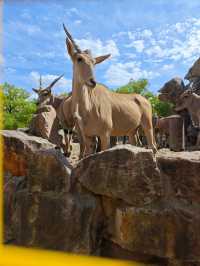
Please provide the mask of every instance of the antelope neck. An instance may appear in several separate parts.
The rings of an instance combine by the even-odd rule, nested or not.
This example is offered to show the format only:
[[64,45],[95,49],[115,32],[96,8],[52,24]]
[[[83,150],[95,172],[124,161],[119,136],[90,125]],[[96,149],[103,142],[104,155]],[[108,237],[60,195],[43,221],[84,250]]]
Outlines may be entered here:
[[59,107],[63,100],[63,98],[54,96],[51,96],[51,98],[50,102],[52,106],[56,109]]
[[89,88],[85,85],[83,85],[78,82],[74,79],[73,78],[72,96],[72,109],[74,113],[77,109],[77,107],[78,105],[79,115],[83,116],[88,113],[91,109],[92,105],[91,97],[91,93],[90,88]]

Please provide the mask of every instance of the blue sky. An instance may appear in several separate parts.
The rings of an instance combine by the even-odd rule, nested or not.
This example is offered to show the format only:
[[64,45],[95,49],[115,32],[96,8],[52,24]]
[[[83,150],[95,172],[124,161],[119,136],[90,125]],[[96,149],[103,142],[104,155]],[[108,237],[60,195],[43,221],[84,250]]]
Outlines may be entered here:
[[5,0],[3,8],[3,38],[4,76],[3,80],[15,85],[26,89],[31,92],[31,88],[38,86],[39,73],[43,76],[44,85],[48,83],[58,75],[64,73],[64,77],[55,88],[55,93],[71,91],[72,65],[66,51],[65,42],[65,36],[62,26],[63,21],[82,49],[91,49],[94,55],[112,53],[112,58],[97,66],[96,71],[97,80],[111,88],[115,88],[127,83],[130,79],[148,78],[150,85],[150,89],[155,92],[167,81],[175,76],[184,77],[189,67],[200,56],[200,0],[175,0],[171,1],[163,0],[122,0],[78,0],[74,1],[66,0],[37,1],[23,0]]

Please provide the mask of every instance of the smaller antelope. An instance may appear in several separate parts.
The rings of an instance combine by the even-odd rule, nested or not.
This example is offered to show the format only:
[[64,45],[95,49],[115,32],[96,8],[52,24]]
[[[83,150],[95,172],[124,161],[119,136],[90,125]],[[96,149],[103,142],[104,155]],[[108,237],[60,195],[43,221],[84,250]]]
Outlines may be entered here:
[[[176,108],[175,109],[176,111],[180,111],[184,109],[187,109],[190,115],[194,126],[198,128],[200,130],[200,96],[193,92],[195,91],[192,90],[188,90],[184,92],[180,97],[179,103],[178,103]],[[196,146],[200,147],[200,132],[198,134]]]
[[[73,128],[74,126],[74,122],[73,118],[71,114],[71,95],[67,96],[54,96],[52,93],[52,89],[55,84],[64,76],[62,75],[61,75],[53,81],[50,85],[45,88],[42,88],[41,83],[41,77],[40,80],[40,85],[39,89],[34,89],[32,90],[38,94],[37,106],[38,104],[38,110],[42,109],[46,106],[51,106],[55,109],[56,113],[56,118],[52,117],[52,119],[55,119],[54,124],[56,128],[54,128],[53,136],[49,140],[55,144],[59,146],[57,147],[63,148],[65,154],[68,156],[70,155],[70,146],[71,136],[69,136],[68,131],[68,130]],[[58,133],[59,129],[59,121],[62,126],[64,130],[65,144],[61,141],[61,137]]]

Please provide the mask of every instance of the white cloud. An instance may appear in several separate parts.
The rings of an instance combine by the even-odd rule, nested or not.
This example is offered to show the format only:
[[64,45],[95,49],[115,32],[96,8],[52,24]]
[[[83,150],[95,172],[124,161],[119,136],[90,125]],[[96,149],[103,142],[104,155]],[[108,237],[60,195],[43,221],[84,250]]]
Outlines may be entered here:
[[93,55],[96,56],[102,55],[105,54],[111,53],[112,57],[115,57],[120,55],[118,48],[116,44],[113,40],[108,40],[103,43],[100,39],[94,39],[91,38],[87,39],[77,39],[76,41],[81,48],[82,49],[89,49],[91,50]]
[[80,20],[76,20],[75,19],[74,24],[79,25],[83,22]]
[[[158,44],[163,46],[166,45],[167,41],[165,40],[160,39],[159,41],[158,39],[157,43],[160,43]],[[151,41],[152,44],[156,44],[156,41],[154,40]]]
[[175,29],[176,29],[178,33],[181,33],[185,31],[185,29],[186,29],[184,24],[179,22],[180,23],[176,23],[175,25]]
[[196,55],[200,54],[200,44],[199,46],[200,40],[200,28],[197,28],[192,26],[189,31],[186,35],[186,38],[183,40],[180,39],[174,40],[172,46],[168,49],[168,53],[167,53],[169,58],[176,61],[179,60],[186,60],[191,58],[195,56]]
[[166,54],[165,55],[165,50],[164,50],[158,45],[156,45],[151,47],[145,51],[149,56],[155,56],[159,58],[161,58],[165,56]]
[[6,69],[5,67],[5,72],[8,74],[12,74],[16,73],[16,69],[15,68],[7,67]]
[[115,38],[116,36],[116,38],[127,35],[127,32],[124,31],[120,31],[120,32],[112,34],[113,35],[111,36]]
[[172,64],[164,64],[162,68],[162,70],[166,71],[170,70],[174,68],[174,65]]
[[59,56],[54,52],[56,51],[53,51],[49,52],[36,52],[32,53],[34,54],[34,56],[45,59],[52,59],[56,57],[57,56]]
[[134,41],[130,44],[125,46],[128,47],[134,47],[138,53],[140,53],[144,50],[145,46],[144,45],[144,41],[142,40],[138,40]]
[[31,19],[31,16],[29,12],[27,11],[29,10],[24,10],[21,15],[21,16],[23,19],[27,19],[27,20]]
[[134,59],[138,56],[134,53],[128,53],[130,52],[123,54],[128,57],[130,59]]
[[143,37],[150,38],[153,34],[151,30],[150,29],[147,29],[143,30],[141,34]]
[[128,36],[130,40],[135,40],[136,36],[136,33],[134,32],[128,31]]
[[105,77],[107,84],[113,86],[120,86],[126,84],[130,79],[134,79],[136,80],[142,78],[146,78],[151,79],[159,75],[157,72],[155,74],[154,72],[145,70],[141,68],[141,63],[133,61],[125,63],[118,63],[120,62],[111,65],[106,72]]
[[146,28],[147,29],[140,29],[138,28],[133,31],[128,31],[127,34],[129,41],[130,39],[132,43],[124,44],[124,47],[134,47],[138,53],[142,54],[144,62],[163,62],[166,60],[177,61],[181,61],[186,64],[190,64],[195,57],[200,54],[200,18],[190,18],[182,22],[178,22],[174,24],[166,24],[164,27],[156,28],[154,30]]
[[152,63],[150,64],[155,63],[157,65],[160,63],[162,63],[163,59],[151,58],[151,57],[143,60],[145,61],[143,62]]
[[79,14],[79,12],[77,8],[73,7],[74,8],[70,8],[69,11],[70,12],[75,14]]
[[38,33],[42,32],[41,31],[40,27],[37,25],[30,24],[19,22],[21,21],[14,21],[10,22],[10,24],[11,28],[17,31],[21,31],[28,34],[28,35],[32,35]]
[[[56,95],[58,89],[60,94],[61,91],[62,92],[66,92],[71,91],[72,85],[72,81],[63,77],[56,83],[55,88],[55,93]],[[40,74],[36,71],[32,71],[29,76],[32,84],[32,86],[37,88],[39,84]],[[45,87],[49,85],[52,81],[58,77],[59,76],[48,74],[44,75],[42,75],[42,86]]]
[[74,7],[73,7],[69,9],[68,9],[65,11],[67,15],[68,16],[73,17],[71,16],[76,16],[76,17],[80,16],[80,13],[78,9]]
[[149,56],[154,56],[158,58],[168,59],[173,61],[177,61],[182,60],[186,62],[189,61],[197,55],[200,54],[200,19],[191,18],[183,22],[179,22],[174,25],[169,25],[164,29],[163,29],[158,33],[157,40],[154,41],[154,43],[151,42],[152,45],[150,45],[146,52]]

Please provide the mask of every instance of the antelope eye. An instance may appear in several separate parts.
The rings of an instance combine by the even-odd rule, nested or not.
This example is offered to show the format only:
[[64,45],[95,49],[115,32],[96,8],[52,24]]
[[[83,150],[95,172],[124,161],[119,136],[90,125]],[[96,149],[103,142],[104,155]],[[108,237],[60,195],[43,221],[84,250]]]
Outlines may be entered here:
[[81,57],[78,57],[77,60],[78,62],[82,62],[83,61]]

